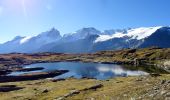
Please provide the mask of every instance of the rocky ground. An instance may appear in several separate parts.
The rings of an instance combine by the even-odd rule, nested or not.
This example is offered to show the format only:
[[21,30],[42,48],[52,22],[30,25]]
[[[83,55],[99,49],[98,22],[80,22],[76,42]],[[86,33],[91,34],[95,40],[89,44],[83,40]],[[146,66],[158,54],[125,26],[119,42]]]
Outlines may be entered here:
[[[162,74],[164,75],[156,76],[151,76],[129,77],[120,77],[112,79],[105,80],[85,79],[76,79],[72,78],[66,79],[56,79],[58,80],[51,79],[47,79],[31,81],[13,82],[4,83],[0,83],[0,94],[1,100],[170,100],[170,75],[168,74]],[[12,87],[12,91],[8,90],[8,87]],[[5,91],[4,87],[6,87],[7,91]]]

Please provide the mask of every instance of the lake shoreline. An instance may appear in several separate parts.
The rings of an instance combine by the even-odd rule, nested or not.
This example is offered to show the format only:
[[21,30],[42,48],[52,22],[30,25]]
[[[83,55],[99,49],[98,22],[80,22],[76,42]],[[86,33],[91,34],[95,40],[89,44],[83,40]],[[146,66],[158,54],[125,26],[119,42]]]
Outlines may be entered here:
[[[147,67],[147,65],[150,65],[154,67],[159,68],[165,70],[168,74],[170,71],[170,66],[166,64],[165,66],[164,62],[167,61],[165,62],[169,61],[169,55],[164,56],[166,57],[164,58],[159,58],[159,60],[155,59],[160,56],[160,54],[164,55],[165,52],[170,52],[170,50],[169,49],[155,48],[145,48],[143,49],[129,49],[114,51],[103,51],[95,53],[89,54],[74,54],[54,53],[47,53],[27,54],[18,53],[6,54],[0,54],[0,71],[3,73],[0,75],[5,75],[15,71],[18,70],[24,70],[23,66],[38,63],[46,63],[65,62],[73,62],[92,63],[109,64],[126,65],[130,65],[133,67],[137,66],[138,65],[143,65],[143,68]],[[153,56],[154,54],[155,58],[153,60]],[[158,56],[157,53],[159,53],[159,54]]]
[[[158,58],[160,54],[164,55],[165,51],[170,53],[170,49],[152,48],[145,48],[143,49],[129,49],[113,51],[103,51],[91,54],[74,54],[54,53],[47,53],[27,54],[18,53],[6,54],[0,54],[0,70],[2,74],[1,73],[2,76],[8,74],[17,70],[24,70],[23,66],[38,63],[45,63],[64,62],[75,62],[92,63],[109,64],[126,65],[130,65],[133,67],[137,66],[138,65],[145,65],[143,66],[152,65],[154,69],[155,66],[156,67],[165,70],[168,74],[170,71],[170,66],[166,64],[165,66],[164,62],[166,57],[166,61],[169,61],[169,55],[166,55],[165,58],[159,58],[159,60],[155,59]],[[155,58],[153,60],[153,56],[154,54]],[[156,54],[159,53],[159,55]]]

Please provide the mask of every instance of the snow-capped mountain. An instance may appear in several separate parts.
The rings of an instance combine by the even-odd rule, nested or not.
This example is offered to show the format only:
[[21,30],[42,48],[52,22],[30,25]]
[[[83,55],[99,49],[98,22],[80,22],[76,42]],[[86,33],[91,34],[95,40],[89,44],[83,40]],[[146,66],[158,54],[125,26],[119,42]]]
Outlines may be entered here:
[[[131,48],[148,47],[153,46],[166,47],[162,45],[160,45],[154,44],[157,42],[152,42],[152,44],[150,45],[142,46],[142,45],[147,43],[148,45],[148,42],[151,43],[151,41],[148,41],[148,38],[152,38],[156,33],[160,33],[159,30],[167,30],[168,32],[168,29],[164,27],[159,26],[157,27],[145,27],[132,29],[128,29],[127,32],[123,33],[118,32],[114,34],[110,35],[100,35],[94,42],[93,51],[108,50],[116,50],[126,48]],[[163,36],[167,34],[167,32],[163,32],[165,33],[161,35],[155,40],[153,41],[159,41],[161,37],[166,38]],[[166,39],[165,39],[167,42],[170,41],[170,40]]]
[[41,45],[49,43],[54,42],[62,38],[61,37],[61,36],[59,31],[54,28],[53,27],[50,31],[44,32],[36,36],[32,36],[24,37],[20,42],[20,44],[26,44],[30,42],[34,41],[34,43]]
[[91,27],[89,28],[83,28],[73,33],[67,34],[63,36],[61,36],[59,31],[54,28],[53,27],[50,31],[44,32],[36,36],[21,37],[19,36],[16,37],[12,40],[0,45],[0,53],[20,52],[24,53],[41,52],[46,52],[77,53],[94,52],[102,50],[116,50],[126,48],[139,48],[152,46],[167,47],[165,48],[170,47],[170,27],[164,27],[159,26],[155,27],[145,27],[130,29],[126,29],[108,30],[101,32],[100,31],[96,29]]
[[16,37],[12,40],[0,45],[0,52],[2,53],[17,52],[27,52],[25,53],[35,51],[42,46],[49,43],[57,41],[62,38],[61,37],[61,36],[59,31],[54,28],[50,29],[52,30],[46,32],[40,33],[40,34],[36,36],[32,36],[22,37],[18,36]]

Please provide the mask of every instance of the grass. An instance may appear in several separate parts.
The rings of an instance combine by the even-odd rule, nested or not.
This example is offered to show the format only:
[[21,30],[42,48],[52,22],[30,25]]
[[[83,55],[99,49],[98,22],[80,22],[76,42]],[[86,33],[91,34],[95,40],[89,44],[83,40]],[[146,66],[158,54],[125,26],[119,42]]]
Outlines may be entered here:
[[[80,93],[68,97],[64,99],[69,100],[92,100],[90,99],[99,100],[109,100],[114,99],[129,100],[133,98],[138,99],[152,99],[154,98],[147,95],[146,96],[144,95],[150,92],[148,91],[154,91],[153,87],[159,85],[157,84],[161,82],[161,80],[170,80],[170,75],[168,74],[164,74],[164,75],[154,78],[156,77],[149,77],[151,76],[143,77],[120,77],[112,79],[107,80],[103,80],[85,79],[74,79],[70,78],[63,81],[53,82],[47,79],[43,80],[29,81],[18,82],[6,83],[0,83],[0,87],[2,85],[16,85],[20,87],[24,87],[25,88],[20,90],[4,93],[0,92],[0,96],[2,100],[29,100],[27,99],[34,100],[53,100],[57,98],[61,97],[73,90],[79,90],[81,91]],[[82,91],[84,89],[95,85],[100,83],[104,86],[96,90],[90,90]],[[158,96],[155,96],[155,99],[160,100],[162,100],[166,98],[163,96]],[[165,87],[164,89],[170,92],[170,87]],[[43,92],[44,90],[48,90],[48,92],[44,93]]]

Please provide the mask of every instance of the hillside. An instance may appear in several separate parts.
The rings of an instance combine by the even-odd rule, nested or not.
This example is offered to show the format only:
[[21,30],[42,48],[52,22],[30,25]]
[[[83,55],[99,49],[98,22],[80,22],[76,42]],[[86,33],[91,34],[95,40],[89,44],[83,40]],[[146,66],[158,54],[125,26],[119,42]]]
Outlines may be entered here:
[[14,67],[23,65],[28,64],[43,62],[49,62],[68,61],[76,61],[87,62],[106,63],[124,64],[133,65],[155,65],[167,70],[170,70],[169,64],[170,58],[170,49],[168,48],[163,48],[151,47],[153,48],[135,49],[128,49],[112,51],[103,51],[95,53],[87,54],[72,54],[54,53],[46,53],[28,54],[1,54],[0,57],[1,61],[0,62],[2,67],[0,68],[6,68],[14,66]]

